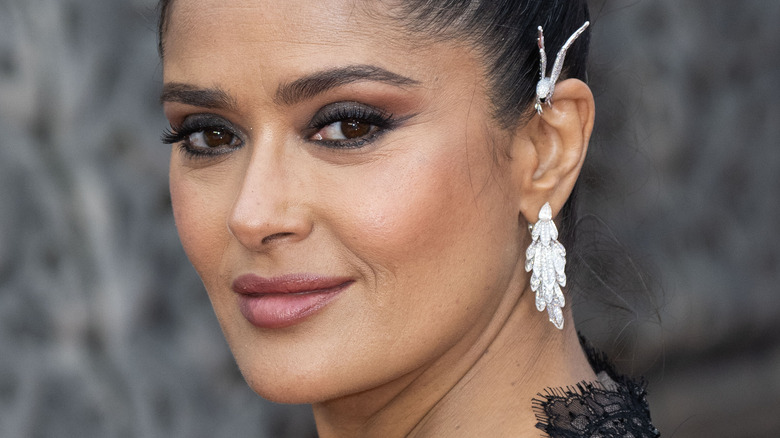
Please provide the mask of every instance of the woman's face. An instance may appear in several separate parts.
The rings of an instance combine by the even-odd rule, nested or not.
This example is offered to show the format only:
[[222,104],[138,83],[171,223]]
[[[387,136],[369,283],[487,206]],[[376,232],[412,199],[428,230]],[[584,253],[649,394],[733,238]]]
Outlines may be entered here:
[[518,217],[517,176],[505,157],[511,137],[493,121],[481,65],[465,45],[424,42],[406,32],[382,13],[346,0],[311,1],[191,0],[174,2],[165,39],[163,108],[173,128],[170,185],[176,222],[184,248],[203,281],[231,349],[246,380],[263,397],[282,402],[315,402],[381,387],[412,377],[430,366],[455,361],[469,351],[497,314],[513,305],[524,279],[517,266],[522,254],[523,225]]

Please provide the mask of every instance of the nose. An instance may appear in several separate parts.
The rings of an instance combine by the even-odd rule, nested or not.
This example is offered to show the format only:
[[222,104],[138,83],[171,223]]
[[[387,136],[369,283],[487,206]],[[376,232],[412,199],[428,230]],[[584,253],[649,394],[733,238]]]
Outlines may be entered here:
[[264,251],[283,242],[295,242],[304,239],[311,233],[312,224],[304,198],[306,189],[300,173],[295,171],[294,165],[281,148],[274,149],[258,145],[252,153],[228,218],[228,227],[231,233],[243,246],[252,251]]

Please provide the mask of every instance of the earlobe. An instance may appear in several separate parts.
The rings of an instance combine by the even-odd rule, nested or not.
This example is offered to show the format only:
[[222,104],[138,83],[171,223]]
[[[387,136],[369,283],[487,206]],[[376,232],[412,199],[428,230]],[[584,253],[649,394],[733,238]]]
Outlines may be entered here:
[[585,157],[594,122],[595,108],[593,96],[588,86],[580,80],[568,79],[556,84],[552,107],[545,106],[544,112],[536,115],[527,125],[521,128],[526,133],[515,137],[525,139],[524,153],[519,157],[521,200],[520,211],[529,222],[536,221],[540,207],[549,201],[554,213],[559,211],[570,195],[578,177]]

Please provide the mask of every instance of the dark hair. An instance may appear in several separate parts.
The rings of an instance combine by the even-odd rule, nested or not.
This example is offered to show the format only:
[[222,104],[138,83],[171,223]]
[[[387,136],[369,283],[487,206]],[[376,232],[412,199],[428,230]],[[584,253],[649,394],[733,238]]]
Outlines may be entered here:
[[[506,128],[516,127],[527,122],[533,114],[536,84],[539,78],[539,54],[536,42],[538,25],[544,27],[546,50],[551,58],[565,42],[589,17],[586,0],[401,0],[392,2],[397,5],[390,8],[392,16],[411,32],[424,34],[435,39],[458,39],[471,44],[483,58],[487,68],[487,76],[491,86],[490,97],[494,107],[494,117]],[[577,78],[585,81],[590,34],[588,29],[568,50],[561,78]],[[560,213],[560,240],[568,248],[573,244],[575,224],[577,220],[575,208],[579,182]],[[173,0],[159,0],[160,19],[158,30],[160,57],[164,54],[163,36],[167,27],[169,11]]]

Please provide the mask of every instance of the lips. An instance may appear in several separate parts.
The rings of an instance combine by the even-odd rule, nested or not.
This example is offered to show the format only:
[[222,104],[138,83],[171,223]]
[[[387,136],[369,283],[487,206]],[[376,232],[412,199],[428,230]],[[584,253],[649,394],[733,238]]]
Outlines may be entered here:
[[294,274],[271,278],[265,278],[250,273],[236,278],[232,285],[232,290],[238,294],[239,308],[242,314],[249,322],[257,327],[271,329],[288,327],[298,323],[327,305],[354,282],[351,278],[343,277],[327,277],[310,274]]

